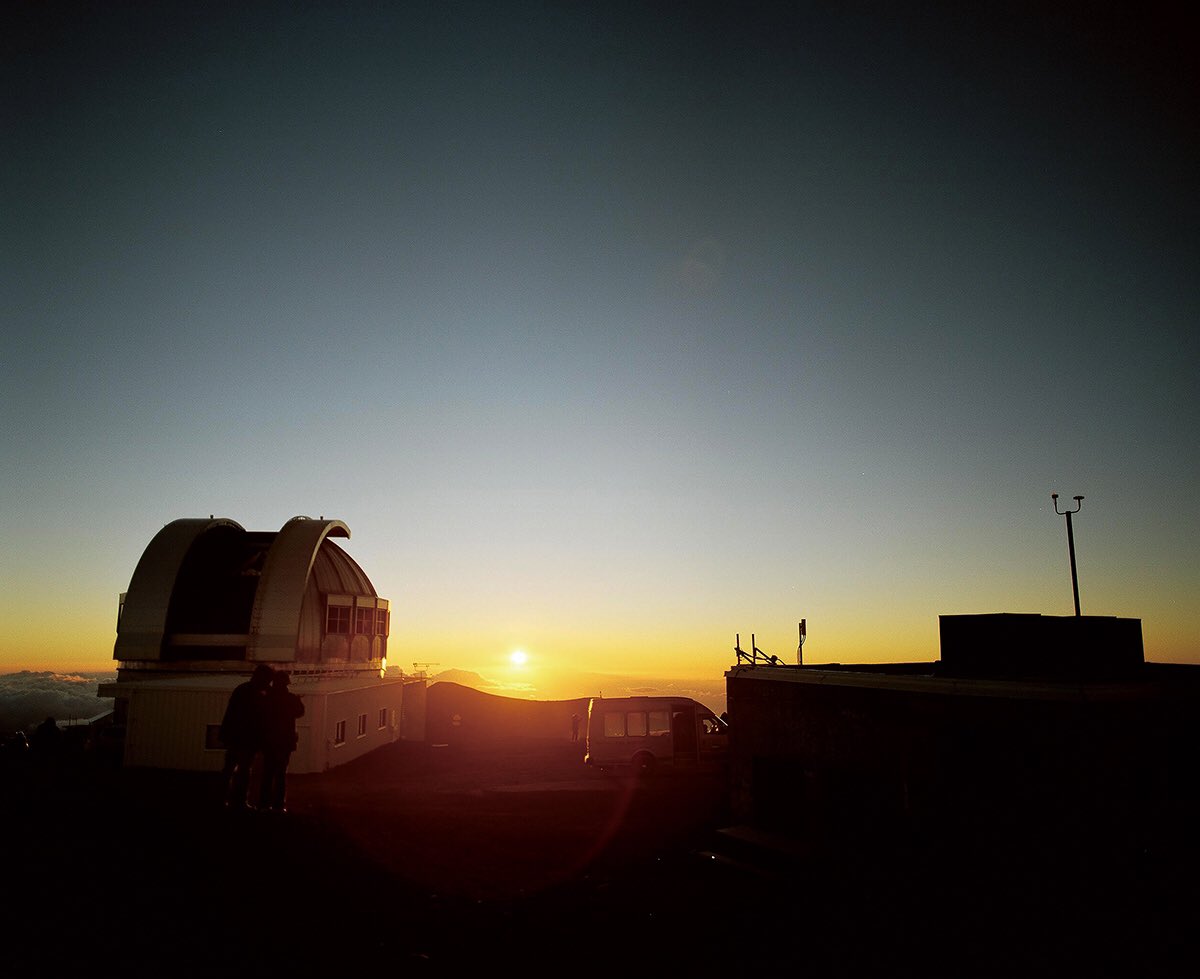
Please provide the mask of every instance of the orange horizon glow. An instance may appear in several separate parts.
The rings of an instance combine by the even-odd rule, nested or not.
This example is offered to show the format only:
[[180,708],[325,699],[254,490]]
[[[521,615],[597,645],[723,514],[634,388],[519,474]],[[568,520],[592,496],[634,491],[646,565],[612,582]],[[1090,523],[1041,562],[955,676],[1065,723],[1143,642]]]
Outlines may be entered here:
[[[409,673],[415,660],[437,662],[431,672],[460,668],[490,678],[530,682],[573,673],[712,680],[735,663],[734,644],[739,634],[743,650],[752,642],[787,663],[795,662],[799,618],[809,621],[804,663],[933,662],[939,658],[938,615],[1007,611],[1070,614],[1069,581],[1063,573],[1052,577],[1053,591],[1033,584],[1006,588],[1002,575],[979,575],[976,582],[952,583],[945,598],[937,598],[938,584],[906,582],[863,599],[817,580],[810,601],[796,601],[793,588],[773,588],[769,582],[731,583],[726,590],[712,585],[686,602],[688,580],[661,591],[662,606],[612,604],[585,590],[575,596],[556,583],[551,598],[507,603],[509,596],[458,592],[425,582],[410,583],[377,555],[354,553],[382,594],[394,603],[387,661]],[[0,672],[112,672],[118,667],[112,656],[118,592],[124,589],[144,542],[111,561],[108,576],[117,584],[100,592],[81,592],[76,602],[60,606],[45,582],[12,580],[0,604]],[[1146,661],[1200,663],[1189,597],[1183,585],[1135,592],[1123,579],[1106,580],[1090,569],[1081,586],[1084,613],[1141,618]]]
[[[418,649],[437,660],[431,673],[459,669],[498,679],[517,673],[528,679],[535,675],[531,646],[549,651],[537,655],[536,675],[597,674],[698,679],[720,676],[737,661],[733,651],[735,632],[717,638],[685,633],[673,642],[660,635],[651,656],[642,646],[613,640],[612,645],[597,642],[594,637],[555,636],[517,648],[472,637],[413,633],[391,638],[388,661],[406,672],[415,672],[411,662]],[[933,662],[939,658],[936,620],[889,643],[862,627],[848,630],[840,637],[828,636],[809,618],[809,638],[804,647],[804,663]],[[86,652],[77,636],[41,633],[12,639],[0,648],[0,673],[30,672],[85,673],[116,671],[117,663],[112,656],[113,636],[96,636],[97,628]],[[1143,638],[1147,662],[1200,663],[1186,627],[1162,627],[1143,618]],[[787,629],[772,629],[754,633],[757,646],[787,663],[796,662],[796,639]],[[750,631],[741,632],[741,648],[750,649]]]

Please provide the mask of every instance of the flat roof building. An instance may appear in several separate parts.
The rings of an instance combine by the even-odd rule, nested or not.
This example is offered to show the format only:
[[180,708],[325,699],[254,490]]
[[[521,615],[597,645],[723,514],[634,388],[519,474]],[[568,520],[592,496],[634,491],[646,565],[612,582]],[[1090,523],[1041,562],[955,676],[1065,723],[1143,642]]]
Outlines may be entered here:
[[894,833],[1014,835],[1024,840],[1081,839],[1100,833],[1143,831],[1150,820],[1165,820],[1195,794],[1199,741],[1195,721],[1200,702],[1200,666],[1144,662],[1140,620],[1090,616],[982,615],[941,617],[942,660],[928,663],[796,665],[741,663],[727,671],[733,811],[740,823],[787,836],[866,843]]

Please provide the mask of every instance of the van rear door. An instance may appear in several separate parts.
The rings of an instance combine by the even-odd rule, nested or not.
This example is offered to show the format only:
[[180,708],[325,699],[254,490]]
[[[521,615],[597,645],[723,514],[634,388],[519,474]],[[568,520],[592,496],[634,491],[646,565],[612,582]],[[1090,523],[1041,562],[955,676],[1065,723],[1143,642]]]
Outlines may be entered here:
[[695,764],[699,758],[699,748],[695,707],[691,705],[677,704],[672,707],[673,756],[675,764]]

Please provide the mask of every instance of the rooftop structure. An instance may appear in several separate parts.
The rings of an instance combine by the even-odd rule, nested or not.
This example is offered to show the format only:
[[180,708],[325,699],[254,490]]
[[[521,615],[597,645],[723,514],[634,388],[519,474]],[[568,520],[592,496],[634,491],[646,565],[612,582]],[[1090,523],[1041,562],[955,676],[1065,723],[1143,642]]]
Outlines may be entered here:
[[167,524],[150,542],[134,571],[128,591],[121,596],[114,653],[123,680],[129,672],[245,672],[245,664],[269,663],[304,671],[381,671],[385,666],[390,608],[358,564],[333,541],[350,537],[349,529],[342,521],[293,517],[277,532],[249,532],[230,519],[180,519]]

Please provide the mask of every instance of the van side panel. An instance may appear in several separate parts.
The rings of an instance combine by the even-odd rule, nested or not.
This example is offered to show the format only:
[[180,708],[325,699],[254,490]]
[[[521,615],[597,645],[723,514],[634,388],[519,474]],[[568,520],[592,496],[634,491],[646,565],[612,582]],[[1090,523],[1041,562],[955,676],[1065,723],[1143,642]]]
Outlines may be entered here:
[[642,770],[660,765],[695,766],[712,756],[723,757],[727,739],[724,735],[725,728],[706,707],[689,698],[643,697],[593,698],[589,705],[587,726],[585,763],[603,769],[632,768]]

